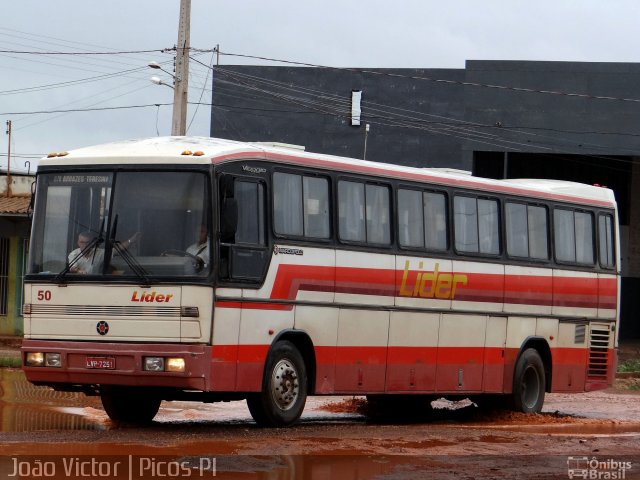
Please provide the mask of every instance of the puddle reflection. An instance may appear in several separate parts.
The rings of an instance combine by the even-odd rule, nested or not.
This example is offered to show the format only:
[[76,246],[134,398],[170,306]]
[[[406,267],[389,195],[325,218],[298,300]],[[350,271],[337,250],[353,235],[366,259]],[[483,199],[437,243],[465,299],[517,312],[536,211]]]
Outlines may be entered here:
[[93,418],[90,414],[92,408],[73,408],[93,404],[97,399],[90,399],[81,393],[57,392],[48,387],[39,387],[27,382],[21,370],[7,369],[0,369],[0,432],[22,432],[42,430],[103,430],[107,428],[103,420],[98,417]]

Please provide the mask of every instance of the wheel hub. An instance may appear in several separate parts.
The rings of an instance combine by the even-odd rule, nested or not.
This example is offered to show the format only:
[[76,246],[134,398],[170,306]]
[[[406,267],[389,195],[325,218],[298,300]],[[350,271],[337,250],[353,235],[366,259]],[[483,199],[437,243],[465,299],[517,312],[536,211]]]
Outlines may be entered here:
[[298,397],[299,391],[299,376],[292,363],[286,359],[282,359],[274,366],[272,377],[272,395],[278,406],[283,410],[288,410],[294,405]]

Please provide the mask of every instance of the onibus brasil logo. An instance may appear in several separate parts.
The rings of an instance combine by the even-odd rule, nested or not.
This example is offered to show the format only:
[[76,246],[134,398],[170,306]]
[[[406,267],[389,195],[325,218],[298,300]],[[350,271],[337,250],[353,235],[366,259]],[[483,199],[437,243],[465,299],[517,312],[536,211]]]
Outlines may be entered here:
[[595,457],[590,458],[586,456],[582,457],[574,456],[569,456],[567,460],[568,476],[569,479],[577,478],[588,479],[616,480],[621,479],[626,479],[626,472],[632,468],[632,462],[628,461],[616,460],[611,458],[604,460],[599,459]]

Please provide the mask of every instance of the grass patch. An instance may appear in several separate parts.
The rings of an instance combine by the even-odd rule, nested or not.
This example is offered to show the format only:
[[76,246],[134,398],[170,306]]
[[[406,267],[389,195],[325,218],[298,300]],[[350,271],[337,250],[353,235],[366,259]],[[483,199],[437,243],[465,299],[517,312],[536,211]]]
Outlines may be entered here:
[[0,368],[17,368],[21,367],[21,361],[20,357],[0,357]]
[[630,359],[618,365],[618,367],[617,371],[620,372],[640,372],[640,359]]

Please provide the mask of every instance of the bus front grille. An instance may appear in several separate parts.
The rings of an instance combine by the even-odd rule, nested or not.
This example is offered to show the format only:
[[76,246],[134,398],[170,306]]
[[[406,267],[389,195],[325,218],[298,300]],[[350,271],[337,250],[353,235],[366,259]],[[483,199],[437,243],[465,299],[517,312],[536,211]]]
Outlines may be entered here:
[[159,306],[118,306],[106,305],[102,306],[98,305],[48,305],[36,304],[30,306],[31,315],[68,316],[89,316],[112,317],[138,317],[142,316],[146,317],[150,316],[157,317],[173,317],[178,318],[182,315],[180,306],[173,307]]

